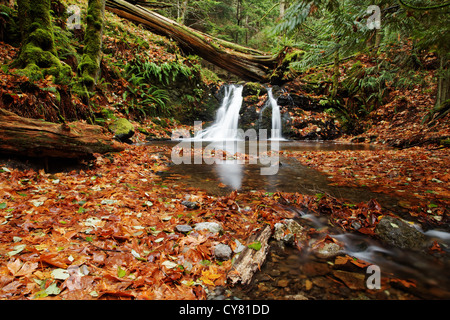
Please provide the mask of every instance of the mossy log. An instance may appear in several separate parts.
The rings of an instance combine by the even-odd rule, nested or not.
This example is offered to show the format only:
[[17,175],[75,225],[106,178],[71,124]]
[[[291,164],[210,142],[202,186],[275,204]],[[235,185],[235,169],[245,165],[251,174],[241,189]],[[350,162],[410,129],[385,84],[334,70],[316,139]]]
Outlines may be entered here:
[[240,77],[245,80],[264,82],[268,81],[271,71],[276,65],[278,61],[278,57],[273,55],[215,38],[185,26],[138,5],[134,5],[122,0],[106,0],[106,9],[122,17],[135,22],[141,23],[154,32],[172,38],[184,49],[200,56],[206,60]]
[[0,153],[18,155],[31,157],[78,158],[84,158],[89,157],[96,153],[118,152],[124,149],[122,145],[114,140],[106,134],[106,129],[99,126],[86,124],[78,122],[59,124],[21,117],[9,111],[0,108]]

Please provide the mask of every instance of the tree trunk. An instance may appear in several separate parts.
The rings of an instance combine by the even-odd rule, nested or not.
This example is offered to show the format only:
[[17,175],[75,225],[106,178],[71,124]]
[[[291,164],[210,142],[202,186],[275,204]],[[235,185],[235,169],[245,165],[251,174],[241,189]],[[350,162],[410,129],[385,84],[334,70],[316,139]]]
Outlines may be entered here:
[[92,91],[97,82],[99,74],[102,55],[102,40],[105,6],[105,0],[89,0],[88,4],[87,21],[87,25],[84,38],[84,44],[85,44],[83,56],[79,68],[83,84],[87,90]]
[[188,0],[183,0],[179,9],[178,21],[179,23],[184,25],[185,23],[186,16],[188,7]]
[[281,0],[279,4],[279,17],[280,19],[283,18],[286,10],[286,0]]
[[450,99],[450,62],[445,54],[442,54],[440,58],[440,67],[438,71],[438,84],[436,100],[435,107],[438,108],[442,105],[448,100]]
[[20,117],[14,113],[5,110],[0,108],[0,149],[0,153],[37,157],[80,158],[88,157],[95,153],[102,153],[123,151],[123,147],[119,143],[112,140],[106,133],[106,129],[95,125],[89,125],[78,122],[76,123],[58,124],[39,120]]
[[264,82],[268,80],[268,75],[275,66],[277,61],[277,57],[263,52],[218,39],[182,25],[176,22],[144,8],[140,6],[135,6],[123,0],[106,0],[106,9],[117,14],[122,17],[137,22],[142,23],[154,32],[170,37],[179,43],[180,46],[187,51],[193,52],[208,61],[246,80],[251,80]]
[[231,285],[241,284],[242,285],[249,285],[255,272],[261,268],[265,261],[270,248],[269,240],[272,235],[272,231],[270,226],[266,225],[258,234],[251,236],[246,243],[258,242],[262,245],[258,251],[247,247],[242,251],[234,262],[230,271],[227,275],[227,279]]
[[338,47],[335,52],[334,61],[334,70],[332,80],[333,80],[332,87],[331,97],[334,99],[337,95],[337,91],[338,89],[340,72],[339,69],[340,62],[339,55],[339,47]]
[[18,6],[19,23],[21,28],[22,42],[18,58],[14,62],[13,67],[18,68],[18,74],[27,76],[32,80],[38,80],[49,75],[54,76],[57,81],[61,81],[71,76],[71,67],[61,63],[57,56],[54,40],[53,28],[51,23],[50,8],[51,0],[39,0],[35,1],[27,0],[17,0]]

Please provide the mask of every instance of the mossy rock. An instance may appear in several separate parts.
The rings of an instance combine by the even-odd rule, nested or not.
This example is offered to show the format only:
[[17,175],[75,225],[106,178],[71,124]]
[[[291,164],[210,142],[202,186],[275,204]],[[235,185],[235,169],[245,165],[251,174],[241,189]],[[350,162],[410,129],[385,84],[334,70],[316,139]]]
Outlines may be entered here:
[[267,89],[262,84],[254,82],[248,82],[246,83],[245,83],[242,94],[243,97],[252,96],[259,96],[263,95],[267,93]]
[[123,118],[118,118],[120,119],[115,120],[109,125],[109,129],[114,133],[114,138],[118,140],[123,142],[129,139],[134,135],[135,131],[134,127],[127,119]]

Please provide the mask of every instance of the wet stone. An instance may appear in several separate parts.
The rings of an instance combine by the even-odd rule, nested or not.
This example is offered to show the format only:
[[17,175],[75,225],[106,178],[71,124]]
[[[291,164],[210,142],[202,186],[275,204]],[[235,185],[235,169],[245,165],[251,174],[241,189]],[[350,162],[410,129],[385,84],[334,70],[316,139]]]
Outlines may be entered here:
[[212,233],[219,233],[224,230],[223,229],[221,225],[215,222],[200,222],[202,223],[197,223],[195,226],[195,230],[199,231],[204,230],[206,230]]
[[276,284],[277,287],[283,287],[283,288],[288,286],[289,284],[289,280],[287,279],[280,279],[282,280],[278,280]]
[[339,270],[335,270],[333,273],[334,276],[342,281],[349,289],[356,290],[363,290],[367,287],[366,286],[364,279],[365,279],[365,275],[363,274]]
[[399,247],[403,249],[418,249],[423,248],[426,244],[426,237],[419,231],[405,222],[399,219],[389,216],[384,216],[380,221],[375,229],[375,233],[385,242],[391,245]]
[[228,245],[223,244],[219,244],[214,247],[214,255],[217,260],[225,261],[231,259],[232,254],[232,250],[231,249]]
[[177,231],[181,233],[187,233],[193,230],[191,226],[187,225],[178,225],[175,227],[176,231]]

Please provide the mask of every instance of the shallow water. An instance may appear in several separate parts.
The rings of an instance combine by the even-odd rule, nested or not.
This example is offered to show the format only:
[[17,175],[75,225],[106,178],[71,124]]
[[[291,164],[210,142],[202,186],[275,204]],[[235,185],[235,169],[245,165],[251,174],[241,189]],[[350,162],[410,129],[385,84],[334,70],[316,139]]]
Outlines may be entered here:
[[[450,262],[446,259],[439,259],[427,254],[394,248],[363,235],[344,233],[340,230],[331,227],[327,218],[292,208],[297,214],[296,220],[304,226],[318,230],[326,229],[326,233],[318,233],[317,238],[323,237],[327,233],[344,245],[342,253],[380,267],[384,286],[382,290],[369,290],[365,282],[368,276],[366,269],[347,264],[342,266],[334,264],[334,257],[328,259],[318,258],[311,252],[310,244],[304,244],[301,251],[275,243],[271,247],[271,251],[264,266],[254,277],[252,284],[245,288],[239,287],[233,291],[231,295],[244,299],[424,299],[450,299]],[[167,172],[162,173],[163,178],[176,180],[178,184],[201,189],[215,195],[224,195],[234,190],[242,191],[263,190],[270,192],[297,192],[307,194],[327,193],[354,203],[363,202],[375,199],[384,207],[398,214],[403,210],[398,204],[401,199],[384,194],[372,192],[366,188],[354,188],[331,186],[325,175],[302,165],[294,159],[281,156],[277,174],[271,175],[261,175],[262,164],[239,163],[235,160],[211,164],[188,164],[172,165]],[[309,150],[336,151],[334,150],[374,150],[373,146],[364,145],[342,144],[327,142],[279,141],[278,150],[302,151]],[[429,230],[423,233],[431,240],[438,240],[443,250],[449,253],[450,243],[450,233],[439,230]],[[231,153],[248,151],[248,144],[240,149],[236,146],[226,149]],[[176,146],[179,142],[169,141],[152,143]],[[203,147],[207,146],[208,142],[203,142]]]
[[[338,198],[343,198],[355,203],[368,201],[375,198],[383,207],[396,211],[404,210],[397,204],[400,199],[379,193],[375,193],[366,188],[355,188],[332,186],[326,175],[301,164],[294,159],[281,155],[279,159],[272,159],[274,164],[278,167],[275,175],[262,175],[261,168],[268,168],[270,163],[266,161],[266,165],[246,163],[242,164],[237,160],[228,160],[221,163],[207,164],[195,164],[193,159],[190,164],[172,165],[168,171],[161,175],[165,178],[179,178],[179,182],[188,186],[204,190],[213,195],[225,195],[234,190],[242,191],[261,190],[269,192],[297,192],[310,195],[321,193],[327,193]],[[320,150],[325,151],[348,150],[376,150],[375,146],[356,144],[341,144],[330,142],[302,141],[277,141],[277,150],[296,151]],[[219,145],[219,149],[227,150],[230,154],[249,152],[248,140],[244,146],[232,143]],[[150,142],[154,144],[167,144],[171,146],[175,146],[181,143],[174,141]],[[274,143],[269,141],[263,150],[270,151]],[[203,142],[203,147],[210,146],[207,142]],[[214,146],[218,146],[215,141]]]
[[[232,294],[242,299],[396,299],[450,299],[450,262],[448,258],[439,258],[420,252],[401,249],[389,246],[372,238],[359,234],[343,233],[339,230],[328,226],[326,217],[311,214],[303,214],[295,220],[302,225],[316,229],[327,228],[327,233],[343,245],[343,249],[339,256],[347,255],[364,261],[379,268],[381,277],[381,288],[368,288],[368,277],[372,274],[366,266],[361,267],[348,262],[341,265],[337,263],[336,257],[322,258],[315,256],[311,247],[311,243],[324,237],[324,234],[320,234],[302,245],[300,252],[297,248],[287,247],[282,243],[273,241],[267,260],[260,272],[256,273],[250,286],[234,288]],[[443,248],[449,253],[450,243],[450,233],[432,230],[424,233],[431,240],[438,240]]]

